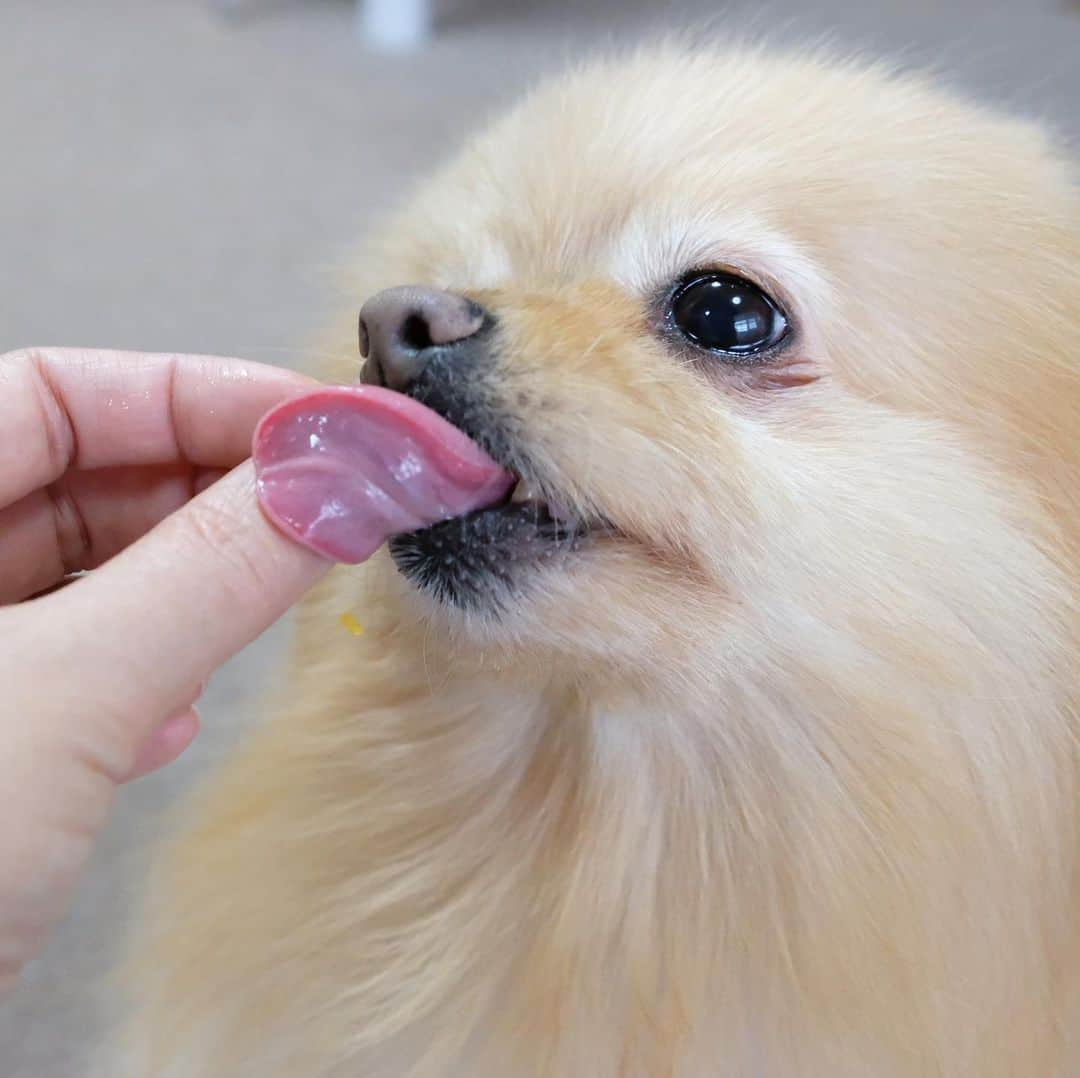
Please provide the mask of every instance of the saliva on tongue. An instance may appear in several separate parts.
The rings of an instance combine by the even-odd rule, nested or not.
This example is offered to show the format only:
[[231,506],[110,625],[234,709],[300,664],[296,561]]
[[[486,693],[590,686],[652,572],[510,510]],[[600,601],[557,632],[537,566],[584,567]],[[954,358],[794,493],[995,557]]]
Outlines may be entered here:
[[462,432],[428,408],[397,392],[373,386],[324,387],[284,402],[264,416],[254,433],[253,450],[258,496],[264,512],[277,527],[318,554],[339,562],[360,563],[370,557],[386,539],[501,502],[516,480]]

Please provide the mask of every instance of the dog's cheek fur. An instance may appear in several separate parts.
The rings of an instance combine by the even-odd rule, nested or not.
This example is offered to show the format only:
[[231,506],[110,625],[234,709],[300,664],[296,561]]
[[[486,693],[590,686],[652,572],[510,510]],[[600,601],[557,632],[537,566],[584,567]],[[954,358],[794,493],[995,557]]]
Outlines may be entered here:
[[[982,179],[944,164],[941,182],[962,192],[943,221],[898,210],[873,236],[853,235],[827,196],[834,177],[803,185],[789,211],[805,228],[805,251],[829,267],[840,304],[818,328],[829,375],[798,397],[732,397],[641,338],[641,309],[613,286],[540,272],[605,229],[552,229],[516,284],[499,281],[516,246],[484,258],[474,211],[499,196],[461,166],[479,196],[431,195],[433,221],[460,211],[459,241],[408,216],[372,286],[459,272],[436,264],[450,246],[487,266],[490,303],[504,307],[506,401],[528,388],[533,445],[583,508],[600,499],[629,536],[540,574],[509,619],[461,618],[418,597],[379,556],[362,571],[337,570],[304,607],[278,713],[214,782],[156,878],[135,981],[135,1075],[586,1075],[595,1078],[725,1075],[1054,1078],[1076,1071],[1062,1044],[1075,1012],[1077,867],[1075,446],[1067,433],[1080,399],[1073,362],[1080,297],[1075,203],[1039,146],[906,83],[889,100],[903,117],[949,116],[982,147]],[[765,111],[813,99],[840,74],[800,62],[780,70],[748,54],[724,59],[734,98],[761,84]],[[825,168],[860,170],[893,154],[881,120],[859,105],[881,77],[849,75],[834,106],[884,141]],[[1044,220],[982,246],[995,176]],[[627,95],[648,78],[655,95],[680,95],[694,68],[658,59],[625,74]],[[940,327],[904,318],[944,296],[961,311],[947,365]],[[524,220],[560,220],[559,190],[523,192]],[[1004,292],[1018,262],[1042,307],[1037,319]],[[523,146],[574,113],[565,106],[526,115]],[[358,641],[336,627],[342,609],[356,610],[367,630]],[[577,450],[583,414],[594,426],[587,454]],[[666,132],[656,130],[645,157],[661,152]],[[619,219],[619,200],[596,220]]]

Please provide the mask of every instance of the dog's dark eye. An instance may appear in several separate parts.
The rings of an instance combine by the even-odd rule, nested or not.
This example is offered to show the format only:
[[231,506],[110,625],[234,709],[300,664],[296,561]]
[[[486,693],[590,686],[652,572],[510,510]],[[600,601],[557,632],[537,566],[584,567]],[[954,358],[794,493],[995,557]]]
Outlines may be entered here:
[[744,279],[724,272],[693,277],[681,285],[672,297],[670,309],[671,322],[683,335],[700,348],[737,357],[753,355],[777,343],[787,332],[788,324],[784,315],[771,298],[755,285]]

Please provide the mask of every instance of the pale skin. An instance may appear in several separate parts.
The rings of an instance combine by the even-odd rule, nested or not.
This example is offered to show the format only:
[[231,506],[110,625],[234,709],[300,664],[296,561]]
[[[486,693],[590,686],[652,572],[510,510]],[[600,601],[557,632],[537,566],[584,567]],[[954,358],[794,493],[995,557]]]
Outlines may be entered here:
[[[249,455],[253,428],[268,408],[310,386],[306,379],[280,370],[229,358],[33,348],[0,356],[0,759],[4,809],[0,822],[0,995],[11,986],[63,911],[119,785],[163,766],[182,754],[199,729],[195,703],[211,672],[284,613],[329,568],[329,563],[289,541],[266,521],[257,504]],[[56,587],[80,570],[93,570],[62,588]]]

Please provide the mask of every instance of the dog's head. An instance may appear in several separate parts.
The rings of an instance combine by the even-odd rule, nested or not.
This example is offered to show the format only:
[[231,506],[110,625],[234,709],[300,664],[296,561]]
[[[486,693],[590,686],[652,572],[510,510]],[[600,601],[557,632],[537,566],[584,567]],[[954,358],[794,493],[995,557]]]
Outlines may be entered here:
[[1076,202],[1065,171],[1034,128],[988,115],[919,81],[813,59],[669,50],[595,65],[542,89],[481,137],[395,218],[361,276],[364,295],[403,283],[419,286],[375,301],[381,327],[364,375],[402,389],[450,419],[521,479],[513,500],[392,542],[406,607],[455,638],[510,657],[516,650],[579,668],[650,679],[674,675],[681,692],[704,668],[712,680],[738,667],[798,663],[814,669],[911,662],[926,671],[950,648],[998,654],[1030,648],[1057,578],[1044,549],[1065,549],[1053,532],[1076,474],[1069,432],[1078,402],[1074,350],[1079,329]]

